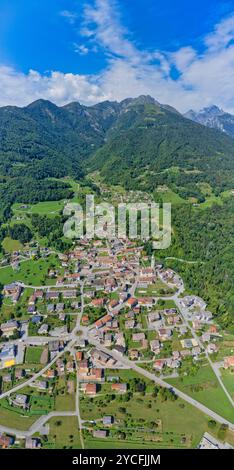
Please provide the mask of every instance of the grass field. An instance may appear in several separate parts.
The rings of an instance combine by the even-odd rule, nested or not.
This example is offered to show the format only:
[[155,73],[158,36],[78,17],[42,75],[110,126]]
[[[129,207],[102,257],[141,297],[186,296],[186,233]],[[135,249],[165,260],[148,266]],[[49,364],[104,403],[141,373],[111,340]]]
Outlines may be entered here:
[[0,403],[0,425],[15,428],[19,430],[26,430],[39,418],[36,416],[24,416],[15,411],[11,410],[4,409],[1,405],[1,400]]
[[13,205],[13,212],[17,215],[24,216],[26,213],[31,214],[37,214],[51,216],[55,215],[61,210],[63,210],[64,206],[64,200],[59,200],[61,201],[50,201],[40,202],[36,204],[28,205],[26,205],[24,209],[22,204],[17,203]]
[[21,250],[22,248],[22,244],[17,240],[13,240],[13,239],[9,237],[5,237],[2,243],[2,245],[6,253],[11,253],[15,251]]
[[234,371],[224,370],[222,370],[222,380],[226,388],[230,394],[233,400],[234,400]]
[[149,296],[149,297],[153,296],[153,297],[161,295],[171,295],[173,294],[175,290],[169,287],[164,283],[161,280],[157,279],[154,284],[149,285],[148,288],[137,288],[135,293],[136,297],[140,297]]
[[103,439],[96,439],[91,436],[85,438],[85,449],[147,449],[172,448],[176,448],[171,444],[169,442],[167,446],[164,439],[160,443],[160,437],[157,442],[152,442],[149,438],[145,443],[140,436],[138,440],[131,439],[119,440],[111,438]]
[[154,193],[154,196],[156,196],[156,200],[157,200],[157,196],[160,196],[161,200],[162,198],[163,203],[179,204],[183,204],[188,202],[173,191],[172,190],[168,188],[167,190],[163,191],[158,191]]
[[55,409],[58,411],[74,411],[75,409],[75,394],[68,394],[66,390],[66,393],[57,395],[56,398],[55,405]]
[[52,397],[47,394],[48,395],[32,395],[30,398],[30,411],[33,412],[40,412],[43,414],[50,412],[54,410],[54,401],[53,397]]
[[234,354],[234,335],[228,334],[230,335],[225,334],[224,333],[223,338],[220,342],[219,340],[219,349],[217,354],[215,358],[215,361],[221,361],[225,358],[223,357],[229,356]]
[[192,397],[220,415],[234,423],[234,410],[232,406],[218,382],[216,377],[209,365],[200,368],[195,376],[187,376],[170,379],[166,381]]
[[43,351],[44,347],[34,346],[26,348],[25,363],[28,363],[39,364],[40,362],[41,355]]
[[15,281],[21,281],[29,285],[42,285],[45,281],[48,270],[52,265],[57,266],[58,262],[56,255],[51,255],[46,258],[41,259],[37,260],[29,260],[21,262],[19,271],[14,271],[11,266],[5,267],[0,269],[0,273],[1,281],[4,285]]
[[212,196],[208,196],[205,201],[205,202],[199,204],[199,208],[205,209],[209,207],[213,207],[211,206],[215,204],[219,205],[222,205],[222,200],[218,195],[217,197],[213,195]]
[[[147,393],[143,398],[138,394],[134,394],[134,398],[126,403],[116,400],[109,402],[103,397],[93,399],[92,402],[87,398],[81,400],[82,419],[99,419],[105,415],[113,415],[118,421],[118,425],[121,424],[125,426],[126,436],[126,442],[117,441],[108,443],[108,439],[101,441],[88,436],[86,444],[88,448],[110,447],[117,448],[140,448],[144,445],[149,448],[168,447],[191,447],[193,448],[197,446],[204,432],[209,430],[208,424],[209,418],[192,406],[179,399],[175,402],[168,401],[162,402],[158,399],[153,398],[152,395]],[[158,442],[150,442],[151,436],[151,432],[145,433],[145,438],[137,443],[136,440],[128,437],[129,433],[134,433],[134,429],[141,427],[146,429],[152,427],[152,421],[161,420],[161,428],[158,433]],[[186,444],[182,443],[182,437],[186,437]],[[123,413],[120,407],[124,407],[127,411]],[[100,402],[105,400],[105,406]],[[168,437],[170,434],[170,442]]]
[[69,395],[68,390],[68,381],[69,377],[61,376],[60,376],[56,382],[55,389],[55,410],[58,411],[74,411],[75,409],[75,387],[76,383],[74,380],[74,393]]
[[213,207],[211,206],[215,204],[220,205],[222,205],[225,199],[226,199],[233,196],[233,195],[230,190],[228,190],[221,193],[220,196],[216,196],[213,194],[207,195],[206,198],[205,202],[199,204],[199,208],[205,209],[209,207]]
[[165,300],[161,300],[157,302],[155,307],[157,310],[161,310],[166,309],[176,308],[176,304],[175,304],[174,300],[168,299],[170,300],[166,299]]
[[81,449],[81,446],[79,433],[77,419],[77,418],[72,416],[70,417],[63,417],[53,418],[49,420],[50,431],[48,443],[46,443],[42,446],[45,448],[54,448],[58,449],[65,448]]

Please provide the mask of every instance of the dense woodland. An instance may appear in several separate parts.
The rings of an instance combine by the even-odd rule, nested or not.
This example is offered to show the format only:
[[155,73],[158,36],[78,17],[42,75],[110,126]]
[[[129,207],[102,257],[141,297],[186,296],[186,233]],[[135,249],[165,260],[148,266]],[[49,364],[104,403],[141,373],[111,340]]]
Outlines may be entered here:
[[72,187],[63,181],[58,181],[47,179],[38,180],[22,176],[21,177],[10,179],[3,179],[0,183],[0,216],[3,221],[9,217],[11,205],[16,202],[25,204],[30,203],[36,203],[42,201],[68,199],[73,195]]

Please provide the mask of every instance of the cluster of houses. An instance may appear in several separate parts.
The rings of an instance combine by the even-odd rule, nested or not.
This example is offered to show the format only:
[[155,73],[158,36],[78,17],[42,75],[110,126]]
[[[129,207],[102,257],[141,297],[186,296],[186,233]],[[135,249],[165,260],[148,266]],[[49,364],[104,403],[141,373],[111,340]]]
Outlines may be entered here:
[[[71,355],[70,357],[66,358],[59,358],[52,367],[48,369],[42,374],[40,378],[36,379],[32,382],[31,381],[30,387],[34,388],[39,392],[51,392],[55,384],[56,383],[54,379],[58,380],[57,379],[66,375],[67,378],[66,381],[67,390],[68,394],[73,394],[75,391],[75,376],[69,374],[75,374],[76,370],[76,365],[75,361]],[[30,395],[21,393],[17,393],[16,395],[10,395],[8,399],[11,406],[25,410],[30,410]],[[15,370],[14,379],[18,379],[17,380],[28,377],[28,373],[32,374],[32,371],[27,369],[27,367],[25,364],[25,368]],[[6,377],[10,382],[12,378],[11,373],[3,376],[5,381]],[[54,351],[57,346],[55,345],[51,347]],[[57,348],[57,353],[59,350]]]
[[200,323],[209,323],[213,320],[212,319],[213,316],[211,312],[206,310],[206,305],[205,301],[201,298],[197,296],[191,296],[186,296],[181,299],[181,305],[184,310],[184,314],[186,315],[189,320],[194,321]]
[[176,308],[164,308],[166,309],[158,310],[154,310],[149,313],[147,317],[148,323],[148,328],[150,329],[154,329],[158,330],[160,336],[161,334],[161,330],[165,329],[168,330],[168,336],[172,335],[169,333],[170,329],[166,327],[172,327],[177,326],[181,324],[182,324],[182,318],[180,314],[178,312]]
[[[218,333],[212,321],[212,314],[206,310],[206,303],[197,296],[186,296],[180,299],[183,317],[175,306],[168,308],[157,308],[157,296],[152,287],[159,280],[174,292],[182,287],[182,280],[174,271],[159,264],[149,266],[149,258],[142,258],[142,247],[129,240],[113,240],[110,247],[100,240],[83,240],[67,254],[59,253],[60,269],[49,269],[48,276],[55,281],[54,287],[35,288],[28,300],[27,313],[29,317],[28,323],[36,325],[35,334],[48,343],[49,356],[52,360],[64,347],[68,333],[66,318],[70,311],[78,313],[81,307],[81,283],[85,282],[83,290],[84,311],[81,321],[84,326],[93,325],[90,331],[101,344],[122,356],[126,354],[132,361],[143,360],[148,354],[152,360],[152,369],[161,372],[164,368],[175,369],[179,368],[184,358],[189,357],[196,361],[204,350],[210,355],[218,351],[217,341]],[[104,382],[104,369],[117,367],[119,362],[106,352],[93,348],[85,355],[79,350],[76,356],[79,379],[85,394],[96,395],[99,385]],[[47,371],[40,381],[36,381],[33,385],[39,390],[47,390],[49,378],[64,374],[66,370],[72,372],[76,370],[76,363],[72,361],[65,365],[63,359],[58,359],[53,369]],[[0,352],[0,367],[10,367],[16,364],[19,345],[5,343]],[[16,320],[10,320],[0,325],[1,336],[7,340],[12,339],[17,332],[21,335],[23,323]],[[18,282],[4,286],[3,295],[10,298],[16,304],[23,290]],[[191,335],[184,320],[185,315],[195,331],[199,333],[204,349]],[[168,354],[165,344],[173,340],[176,335],[181,345]],[[113,383],[113,391],[124,393],[127,388],[126,384]],[[232,358],[225,358],[224,368],[231,368]],[[51,327],[47,319],[52,317],[59,320]],[[97,312],[96,321],[91,321],[89,312]],[[145,293],[149,289],[151,296]]]
[[182,283],[181,279],[177,273],[176,273],[171,269],[170,268],[164,269],[163,270],[161,266],[158,266],[158,273],[160,280],[169,286],[173,288],[177,288],[178,289],[181,287]]
[[[83,391],[85,395],[91,396],[95,396],[100,389],[100,385],[105,382],[105,369],[109,368],[113,368],[118,366],[117,361],[103,351],[93,348],[87,353],[83,353],[85,352],[80,350],[76,352],[76,358],[78,373],[79,380]],[[116,393],[125,393],[127,390],[127,384],[117,381],[111,384],[111,390]]]

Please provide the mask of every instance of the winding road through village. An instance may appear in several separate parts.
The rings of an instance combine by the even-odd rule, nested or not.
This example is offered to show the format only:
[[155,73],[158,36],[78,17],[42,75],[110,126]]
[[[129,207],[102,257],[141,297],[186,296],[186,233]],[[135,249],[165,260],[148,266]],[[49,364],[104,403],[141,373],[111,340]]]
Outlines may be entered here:
[[[82,335],[83,338],[87,339],[89,344],[95,346],[101,351],[112,357],[124,368],[131,369],[162,387],[169,389],[174,392],[177,396],[218,422],[226,424],[234,432],[234,423],[224,418],[204,405],[183,392],[167,383],[166,381],[143,368],[116,351],[104,347],[95,335],[95,326],[84,327],[80,324],[84,306],[84,282],[80,283],[81,293],[81,309],[77,317],[76,325],[72,332],[68,334],[63,338],[68,342],[64,350],[60,352],[44,367],[23,383],[0,395],[0,400],[5,398],[31,384],[42,375],[67,351],[75,356],[75,352],[74,348],[77,341],[77,333]],[[19,438],[28,437],[33,435],[41,429],[50,419],[54,417],[73,416],[77,417],[81,443],[82,448],[84,448],[84,442],[82,434],[83,423],[80,412],[79,399],[80,385],[77,373],[76,396],[76,402],[75,411],[62,411],[52,412],[42,416],[31,425],[27,431],[0,425],[0,432],[4,432],[16,435]],[[204,349],[203,345],[188,321],[187,310],[181,304],[180,294],[184,291],[184,286],[182,280],[178,290],[173,296],[166,298],[174,301],[182,316],[185,324],[202,349]],[[208,353],[205,353],[208,361],[218,380],[230,403],[234,406],[234,402],[223,383],[220,377],[219,372],[210,359]],[[129,291],[133,296],[137,285],[137,277],[136,281]],[[48,289],[55,286],[33,286],[36,288],[40,288]],[[125,301],[117,309],[118,312],[125,307]],[[43,343],[51,341],[51,338],[43,338]],[[157,299],[163,299],[166,297],[158,297]],[[23,283],[22,286],[26,287]]]

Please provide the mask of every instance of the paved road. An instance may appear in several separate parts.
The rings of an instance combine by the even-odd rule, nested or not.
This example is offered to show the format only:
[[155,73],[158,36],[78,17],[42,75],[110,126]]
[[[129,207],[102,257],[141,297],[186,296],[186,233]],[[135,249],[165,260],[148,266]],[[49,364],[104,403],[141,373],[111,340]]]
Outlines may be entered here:
[[[80,388],[78,370],[78,366],[75,354],[75,351],[74,353],[75,360],[76,366],[76,414],[78,421],[78,425],[80,437],[81,445],[82,449],[84,449],[84,442],[82,430],[82,423],[80,411],[80,398],[79,396],[80,392]],[[81,310],[80,314],[77,318],[75,330],[75,334],[80,328],[80,322],[83,315],[84,305],[84,299],[83,295],[84,287],[84,283],[82,283],[81,290]]]
[[84,442],[82,430],[82,421],[80,411],[80,387],[78,371],[78,365],[76,360],[76,379],[77,377],[76,386],[76,414],[78,421],[78,427],[80,436],[81,446],[83,450],[84,448]]
[[185,259],[174,257],[166,257],[165,260],[175,260],[181,262],[183,262],[189,264],[204,264],[204,262],[200,261],[190,261]]
[[52,418],[57,417],[76,416],[76,412],[74,410],[73,412],[67,411],[59,411],[57,412],[51,412],[46,415],[41,416],[38,420],[33,423],[29,429],[25,431],[16,429],[14,428],[8,428],[10,427],[0,425],[0,432],[5,433],[14,434],[16,437],[21,438],[29,437],[31,436],[40,430],[44,424]]
[[[61,352],[41,370],[30,379],[27,381],[2,394],[0,399],[8,396],[13,393],[18,391],[28,385],[29,385],[39,377],[55,363],[59,357],[63,355],[65,351],[72,351],[77,339],[77,332],[82,331],[85,337],[89,339],[89,342],[101,350],[110,355],[125,367],[133,369],[138,373],[146,377],[162,387],[165,387],[174,391],[178,396],[218,422],[227,424],[234,432],[234,424],[230,422],[197,401],[166,382],[152,373],[138,366],[127,358],[111,350],[104,347],[92,334],[93,325],[87,328],[80,325],[80,321],[82,316],[84,306],[83,299],[83,295],[81,295],[82,302],[81,309],[81,313],[77,317],[76,327],[74,329],[68,336],[70,340],[64,351]],[[49,419],[54,416],[55,412],[40,418],[31,427],[28,431],[18,431],[7,427],[8,431],[17,435],[23,432],[25,437],[29,432],[31,436],[35,432],[34,429],[36,429]],[[77,416],[80,429],[82,424],[79,407],[79,384],[77,378],[76,410],[75,412],[68,413],[68,415]],[[174,300],[180,311],[182,310],[178,297],[183,291],[185,289],[182,281],[177,293],[172,296],[166,298]],[[130,294],[134,295],[137,281],[130,290]],[[227,396],[228,396],[227,392],[219,376],[218,378]],[[125,302],[116,309],[119,311],[125,306]],[[186,318],[185,319],[186,323],[194,336],[194,333],[189,325]],[[217,377],[217,372],[211,363],[211,366]],[[81,290],[83,294],[84,283],[81,283]],[[45,289],[49,286],[41,286]],[[186,317],[181,311],[182,316]],[[209,357],[208,356],[209,363],[211,362]],[[81,435],[81,444],[83,439]],[[60,414],[55,416],[61,416],[61,412]],[[0,425],[0,430],[3,429]]]
[[[175,299],[175,303],[181,313],[185,323],[188,329],[190,330],[193,337],[197,342],[199,346],[203,351],[204,347],[199,337],[195,332],[193,328],[190,325],[187,319],[187,315],[188,313],[187,309],[182,307],[181,302],[181,300],[177,298]],[[234,407],[234,401],[233,401],[222,380],[221,379],[220,374],[216,367],[214,365],[210,358],[208,352],[204,351],[206,358],[216,377],[225,394],[233,407]]]
[[[30,261],[30,257],[28,258],[24,258],[19,260],[19,262],[20,264],[26,262],[26,261]],[[7,264],[3,266],[0,266],[0,269],[3,269],[8,267],[12,267],[12,266],[11,262],[10,264]]]
[[230,429],[234,430],[234,424],[211,410],[194,399],[169,384],[152,373],[140,367],[135,363],[126,358],[112,350],[110,350],[104,347],[97,341],[92,339],[92,343],[98,348],[102,351],[108,354],[120,362],[124,364],[129,366],[138,373],[146,377],[162,387],[164,387],[172,390],[181,398],[197,408],[202,412],[209,416],[213,419],[221,423],[224,423],[228,425]]
[[67,351],[69,351],[71,347],[75,344],[75,340],[72,340],[66,347],[63,351],[59,352],[46,366],[36,373],[29,379],[19,385],[14,387],[6,392],[2,393],[0,396],[0,400],[12,394],[29,385],[33,382],[43,374]]
[[[182,306],[180,297],[179,296],[184,290],[184,286],[183,281],[181,281],[181,285],[179,289],[173,296],[167,298],[174,301],[177,307],[181,314],[183,319],[186,326],[191,332],[192,335],[197,342],[201,349],[205,349],[200,339],[196,334],[194,330],[190,325],[187,319],[188,315],[188,310]],[[210,358],[209,354],[205,351],[204,352],[205,354],[208,362],[210,365],[219,382],[219,383],[231,404],[234,408],[234,402],[232,398],[226,388],[220,376],[219,370],[214,365]]]
[[75,283],[60,284],[56,285],[57,284],[49,285],[28,285],[20,281],[16,281],[17,285],[18,284],[23,288],[27,288],[39,290],[47,290],[52,289],[67,288],[76,289],[81,286],[79,282]]

